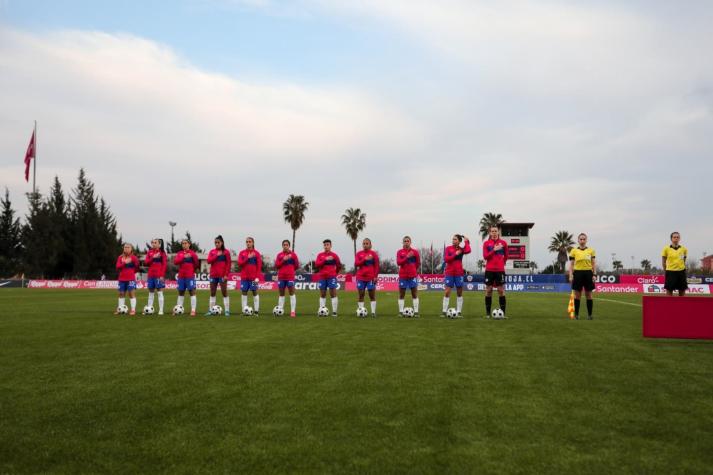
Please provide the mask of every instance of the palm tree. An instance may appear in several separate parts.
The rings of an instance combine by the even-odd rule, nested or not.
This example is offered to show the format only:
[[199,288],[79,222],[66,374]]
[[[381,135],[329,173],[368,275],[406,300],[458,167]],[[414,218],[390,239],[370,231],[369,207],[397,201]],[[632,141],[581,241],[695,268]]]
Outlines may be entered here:
[[341,223],[345,228],[348,235],[353,241],[354,247],[354,253],[356,256],[356,242],[359,232],[365,228],[366,224],[366,214],[361,212],[360,208],[347,208],[341,218]]
[[490,227],[495,226],[500,226],[505,220],[503,219],[501,214],[489,213],[485,213],[481,219],[479,224],[480,228],[479,232],[484,240],[489,234]]
[[563,230],[557,232],[552,236],[550,244],[548,248],[549,252],[557,253],[557,261],[561,272],[563,272],[569,253],[573,247],[574,243],[572,234]]
[[295,241],[296,231],[303,224],[305,217],[305,212],[307,211],[309,204],[302,195],[296,195],[290,194],[286,201],[283,204],[283,217],[285,222],[289,223],[292,230],[293,230],[292,243],[292,250],[296,249]]
[[615,272],[620,271],[624,267],[622,262],[619,260],[614,260],[612,263],[613,267]]
[[650,271],[651,267],[651,261],[647,259],[645,259],[641,261],[640,265],[644,272],[647,273]]

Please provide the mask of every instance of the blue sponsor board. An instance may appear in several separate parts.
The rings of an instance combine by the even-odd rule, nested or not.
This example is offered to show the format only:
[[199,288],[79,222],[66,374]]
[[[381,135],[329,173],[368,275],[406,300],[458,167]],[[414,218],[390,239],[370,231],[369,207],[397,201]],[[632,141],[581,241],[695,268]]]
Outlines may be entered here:
[[[506,274],[505,279],[506,284],[511,283],[517,284],[524,283],[566,283],[566,279],[565,275],[559,274],[514,274],[510,275]],[[484,275],[482,274],[465,275],[465,282],[484,283]]]

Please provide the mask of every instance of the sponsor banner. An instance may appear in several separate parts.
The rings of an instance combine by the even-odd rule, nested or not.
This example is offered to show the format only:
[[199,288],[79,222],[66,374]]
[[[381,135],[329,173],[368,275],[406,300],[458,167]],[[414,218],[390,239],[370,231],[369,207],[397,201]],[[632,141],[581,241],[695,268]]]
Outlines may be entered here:
[[22,280],[10,279],[6,279],[4,280],[0,280],[0,289],[3,288],[18,288],[22,287],[23,283],[23,281]]
[[[118,286],[118,281],[114,280],[30,280],[26,283],[28,288],[63,289],[107,289],[116,290]],[[196,288],[199,290],[208,290],[210,286],[209,282],[205,281],[196,281]],[[165,280],[165,290],[173,290],[177,289],[177,281]],[[136,281],[136,289],[139,290],[147,289],[147,283],[144,281]],[[234,290],[237,288],[236,283],[228,281],[228,290]]]
[[598,283],[594,286],[596,291],[602,293],[641,293],[643,290],[643,285],[639,284],[616,284],[602,283]]
[[625,283],[620,281],[620,275],[611,273],[598,273],[594,279],[595,283],[610,284]]
[[[706,295],[711,293],[711,285],[707,284],[689,284],[686,293],[688,295]],[[644,293],[651,294],[665,294],[666,292],[663,284],[657,284],[644,284],[643,289]]]
[[651,284],[659,284],[663,285],[665,282],[665,275],[635,275],[621,274],[620,277],[620,283],[625,284],[640,284],[644,285]]

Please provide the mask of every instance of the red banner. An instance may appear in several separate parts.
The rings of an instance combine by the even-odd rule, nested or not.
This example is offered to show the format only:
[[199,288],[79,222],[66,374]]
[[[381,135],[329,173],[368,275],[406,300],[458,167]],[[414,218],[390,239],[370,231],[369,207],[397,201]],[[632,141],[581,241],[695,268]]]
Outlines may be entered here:
[[665,275],[635,275],[623,274],[619,276],[620,280],[620,283],[625,284],[665,284]]
[[643,290],[643,286],[640,284],[596,284],[596,291],[602,293],[641,293]]

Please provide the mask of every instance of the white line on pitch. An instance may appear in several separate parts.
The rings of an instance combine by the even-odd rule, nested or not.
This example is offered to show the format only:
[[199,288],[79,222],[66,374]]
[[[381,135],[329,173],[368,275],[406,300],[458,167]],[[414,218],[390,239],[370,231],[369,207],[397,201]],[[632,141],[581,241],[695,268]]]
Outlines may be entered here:
[[596,300],[618,303],[621,304],[634,306],[641,307],[643,306],[640,304],[625,302],[611,299],[601,298],[597,298]]

